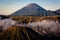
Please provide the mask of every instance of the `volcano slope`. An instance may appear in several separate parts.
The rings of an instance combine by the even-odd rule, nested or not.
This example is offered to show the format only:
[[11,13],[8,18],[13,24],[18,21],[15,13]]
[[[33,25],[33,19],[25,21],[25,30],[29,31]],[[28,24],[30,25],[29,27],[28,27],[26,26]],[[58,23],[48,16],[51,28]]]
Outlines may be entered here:
[[1,33],[0,34],[0,40],[57,40],[58,39],[59,40],[59,37],[53,36],[55,35],[51,36],[45,35],[44,36],[39,34],[30,28],[26,27],[12,27],[8,29]]
[[38,40],[41,39],[40,35],[31,29],[26,27],[27,28],[21,27],[12,27],[8,29],[0,34],[0,40],[36,40],[34,39]]

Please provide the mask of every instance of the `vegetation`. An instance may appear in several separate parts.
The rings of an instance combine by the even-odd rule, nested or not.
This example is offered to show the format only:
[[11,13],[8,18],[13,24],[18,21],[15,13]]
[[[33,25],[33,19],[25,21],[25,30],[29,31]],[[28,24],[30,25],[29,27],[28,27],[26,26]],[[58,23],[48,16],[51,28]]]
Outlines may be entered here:
[[56,20],[60,19],[60,16],[46,16],[42,17],[36,16],[11,16],[12,19],[20,22],[23,23],[24,21],[28,23],[33,22],[41,21],[42,20],[47,19],[51,19],[56,21]]
[[31,29],[26,27],[27,28],[21,27],[12,27],[10,28],[5,31],[1,33],[0,34],[0,40],[39,40],[41,38],[40,35]]
[[[44,35],[46,34],[43,35],[39,34],[30,28],[26,27],[22,27],[14,26],[15,27],[11,27],[4,31],[0,33],[0,40],[60,40],[60,37],[58,37],[54,35]],[[36,16],[10,16],[11,19],[12,17],[12,19],[22,23],[26,23],[33,22],[41,21],[45,19],[51,19],[57,21],[55,20],[59,20],[60,22],[60,16],[46,16],[42,17]],[[39,31],[39,30],[38,29],[38,31]]]
[[57,37],[53,35],[52,36],[44,35],[44,36],[39,34],[33,30],[29,28],[25,27],[12,27],[8,29],[1,33],[0,34],[0,40],[59,40],[60,38],[60,37]]

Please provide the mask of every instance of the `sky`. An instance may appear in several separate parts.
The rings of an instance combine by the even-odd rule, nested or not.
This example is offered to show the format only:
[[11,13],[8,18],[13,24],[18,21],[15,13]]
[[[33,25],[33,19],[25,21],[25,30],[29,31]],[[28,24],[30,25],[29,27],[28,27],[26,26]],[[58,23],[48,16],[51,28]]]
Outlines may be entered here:
[[0,15],[9,15],[14,12],[18,10],[31,3],[35,3],[47,10],[51,10],[54,11],[58,9],[60,9],[60,0],[0,0]]

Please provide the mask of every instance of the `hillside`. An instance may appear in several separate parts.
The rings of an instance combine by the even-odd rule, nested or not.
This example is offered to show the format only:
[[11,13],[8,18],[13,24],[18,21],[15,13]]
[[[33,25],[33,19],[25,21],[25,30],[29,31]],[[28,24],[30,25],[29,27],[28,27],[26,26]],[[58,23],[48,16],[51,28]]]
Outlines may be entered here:
[[0,40],[36,40],[34,39],[38,40],[41,39],[40,35],[31,29],[26,27],[27,28],[21,27],[13,27],[11,28],[10,28],[5,31],[1,33],[0,34]]
[[39,34],[33,30],[27,27],[12,27],[8,29],[1,33],[0,34],[0,40],[54,40],[58,39],[59,40],[59,37],[57,37],[53,35],[52,36],[44,35],[44,36]]

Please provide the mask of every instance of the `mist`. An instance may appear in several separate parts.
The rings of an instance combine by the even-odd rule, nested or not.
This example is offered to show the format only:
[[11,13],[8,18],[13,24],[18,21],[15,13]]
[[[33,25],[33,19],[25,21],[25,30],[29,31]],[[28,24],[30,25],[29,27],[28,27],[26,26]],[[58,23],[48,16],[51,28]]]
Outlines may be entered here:
[[0,18],[0,28],[1,30],[5,30],[12,26],[13,25],[15,25],[16,21],[15,21],[10,18],[6,19],[1,20]]
[[58,20],[55,21],[55,20],[50,19],[46,19],[38,22],[33,22],[28,24],[28,26],[37,32],[43,35],[44,34],[53,34],[57,36],[57,34],[60,34],[60,24]]
[[0,20],[0,29],[5,30],[9,28],[10,27],[12,27],[12,25],[17,26],[18,25],[20,27],[27,27],[31,28],[40,34],[44,35],[45,34],[53,34],[57,36],[60,34],[60,24],[58,20],[47,19],[41,20],[43,21],[34,22],[26,24],[25,23],[23,24],[17,24],[19,23],[11,19],[3,19],[5,20]]

